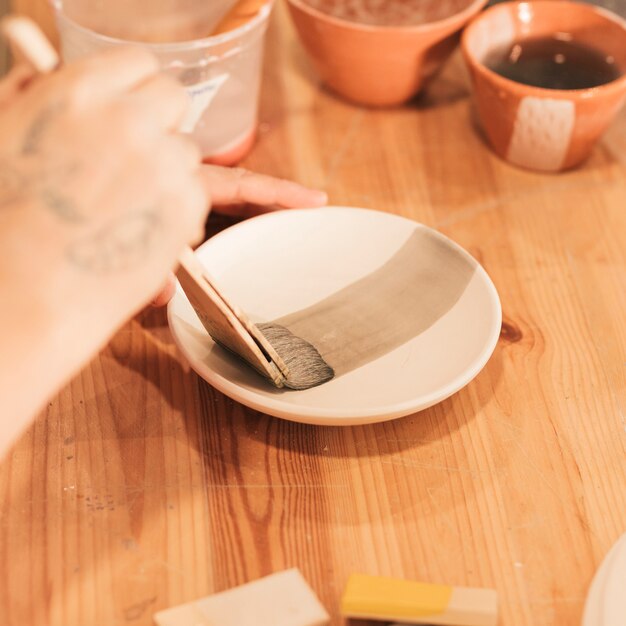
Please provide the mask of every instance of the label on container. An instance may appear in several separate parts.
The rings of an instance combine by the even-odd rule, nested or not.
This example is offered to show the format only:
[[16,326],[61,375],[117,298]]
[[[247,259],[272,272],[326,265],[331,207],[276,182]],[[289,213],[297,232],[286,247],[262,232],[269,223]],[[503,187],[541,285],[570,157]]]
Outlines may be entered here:
[[188,133],[193,132],[204,113],[211,103],[219,90],[229,77],[229,73],[224,73],[209,80],[186,87],[188,93],[191,98],[191,102],[190,107],[184,120],[180,127],[181,132]]

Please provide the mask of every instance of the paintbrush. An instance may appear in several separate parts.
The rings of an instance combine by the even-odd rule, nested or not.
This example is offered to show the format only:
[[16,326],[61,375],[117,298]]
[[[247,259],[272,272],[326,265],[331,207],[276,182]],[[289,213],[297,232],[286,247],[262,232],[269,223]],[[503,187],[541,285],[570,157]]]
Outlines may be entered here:
[[268,3],[268,0],[239,0],[228,12],[219,23],[211,35],[218,35],[236,29],[253,19],[258,13],[264,5]]
[[[256,325],[237,307],[222,296],[190,248],[185,248],[180,256],[177,277],[196,313],[207,331],[215,341],[235,354],[267,378],[277,387],[285,387],[298,390],[305,389],[324,383],[334,376],[332,368],[328,366],[314,346],[293,334],[285,327],[270,323]],[[14,55],[26,61],[39,73],[49,73],[59,66],[59,59],[56,51],[36,24],[26,17],[10,16],[1,21],[1,30],[11,45]]]

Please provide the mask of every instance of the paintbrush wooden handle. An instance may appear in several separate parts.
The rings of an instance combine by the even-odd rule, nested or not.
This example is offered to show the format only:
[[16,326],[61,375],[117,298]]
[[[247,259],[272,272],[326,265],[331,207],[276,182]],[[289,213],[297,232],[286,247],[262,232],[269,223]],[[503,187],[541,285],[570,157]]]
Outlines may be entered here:
[[231,307],[215,289],[205,273],[204,269],[190,248],[186,248],[179,257],[180,264],[177,273],[177,278],[188,299],[209,335],[218,343],[240,357],[262,374],[270,379],[278,387],[283,387],[285,379],[275,363],[261,351],[241,317],[235,314]]
[[10,15],[4,18],[0,24],[0,29],[10,46],[15,58],[27,62],[37,73],[44,74],[54,71],[60,63],[60,59],[55,49],[36,24],[28,18]]
[[268,0],[239,0],[236,4],[224,17],[213,32],[214,36],[220,34],[236,29],[249,21],[255,17]]
[[[266,369],[264,362],[261,368],[265,374],[269,374],[277,386],[281,387],[282,377],[289,376],[289,369],[273,346],[259,329],[240,308],[226,298],[220,291],[204,267],[199,261],[191,249],[187,247],[178,258],[184,273],[191,274],[198,283],[198,287],[202,290],[206,290],[208,294],[221,309],[226,309],[248,333],[249,337],[259,350],[254,350],[256,356],[262,355],[264,361],[271,361],[282,376],[276,376],[275,368]],[[185,293],[189,296],[181,282]]]

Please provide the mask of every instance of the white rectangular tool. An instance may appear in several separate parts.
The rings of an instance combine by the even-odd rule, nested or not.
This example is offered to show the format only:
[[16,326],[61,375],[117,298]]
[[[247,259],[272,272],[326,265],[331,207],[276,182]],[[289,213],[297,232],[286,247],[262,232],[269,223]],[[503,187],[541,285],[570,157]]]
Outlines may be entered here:
[[329,622],[329,616],[298,569],[290,569],[211,596],[157,613],[153,618],[158,626],[326,626]]

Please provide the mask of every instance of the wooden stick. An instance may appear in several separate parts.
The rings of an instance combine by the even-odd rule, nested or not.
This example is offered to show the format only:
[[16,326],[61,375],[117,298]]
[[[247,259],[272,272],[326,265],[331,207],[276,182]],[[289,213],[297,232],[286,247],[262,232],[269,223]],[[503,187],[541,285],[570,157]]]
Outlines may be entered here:
[[4,18],[0,24],[0,29],[7,40],[15,57],[30,64],[38,73],[45,74],[53,71],[58,67],[60,60],[57,52],[36,24],[29,18],[11,15]]

